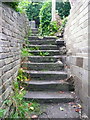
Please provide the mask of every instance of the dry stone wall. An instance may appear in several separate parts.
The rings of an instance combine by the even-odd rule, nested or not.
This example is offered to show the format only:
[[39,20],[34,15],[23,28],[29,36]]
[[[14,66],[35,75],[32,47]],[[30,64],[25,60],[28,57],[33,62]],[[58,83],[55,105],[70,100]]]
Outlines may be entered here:
[[2,102],[8,97],[11,91],[12,83],[13,80],[15,80],[18,72],[18,69],[20,65],[20,49],[22,46],[23,41],[24,43],[24,38],[26,35],[29,29],[29,22],[26,16],[24,15],[19,14],[21,13],[17,13],[11,8],[10,8],[7,6],[3,4],[0,4],[0,106],[2,106]]
[[90,110],[89,112],[90,106],[90,100],[89,87],[90,81],[88,77],[88,72],[90,75],[90,68],[88,62],[88,54],[90,50],[88,49],[89,47],[89,37],[90,35],[89,30],[90,22],[89,24],[90,14],[90,5],[88,1],[89,0],[76,0],[76,3],[72,7],[70,12],[70,16],[68,18],[68,22],[65,29],[64,38],[65,39],[68,52],[67,60],[68,70],[67,70],[69,75],[72,74],[74,76],[75,82],[76,93],[78,94],[83,104],[84,111],[88,116],[90,112]]

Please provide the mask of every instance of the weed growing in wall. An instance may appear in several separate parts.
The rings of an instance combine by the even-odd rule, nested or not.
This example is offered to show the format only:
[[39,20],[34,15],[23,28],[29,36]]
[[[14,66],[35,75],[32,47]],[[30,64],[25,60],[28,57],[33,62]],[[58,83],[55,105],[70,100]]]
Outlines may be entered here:
[[[8,98],[10,99],[5,100],[3,104],[8,107],[11,106],[9,110],[9,115],[7,116],[8,120],[10,118],[24,118],[22,119],[27,118],[31,118],[32,114],[38,114],[36,115],[40,114],[40,105],[34,101],[25,101],[23,98],[26,92],[22,86],[21,87],[17,81],[16,81],[14,82],[13,83],[13,88],[12,86],[13,92],[13,93],[11,97]],[[0,109],[0,118],[4,118],[6,116],[4,116],[7,111],[5,110],[7,109]]]

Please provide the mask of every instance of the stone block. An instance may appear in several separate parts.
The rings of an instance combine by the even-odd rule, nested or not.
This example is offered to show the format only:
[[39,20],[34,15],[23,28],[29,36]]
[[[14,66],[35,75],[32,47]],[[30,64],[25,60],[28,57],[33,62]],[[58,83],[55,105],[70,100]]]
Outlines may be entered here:
[[81,58],[77,57],[76,62],[76,66],[84,68],[83,67],[83,58]]

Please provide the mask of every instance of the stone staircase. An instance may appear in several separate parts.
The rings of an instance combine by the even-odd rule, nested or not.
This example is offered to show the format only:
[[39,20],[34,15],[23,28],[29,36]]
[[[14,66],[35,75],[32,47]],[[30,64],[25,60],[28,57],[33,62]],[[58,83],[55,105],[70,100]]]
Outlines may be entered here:
[[[23,68],[27,67],[27,71],[26,69],[25,72],[26,74],[31,76],[31,81],[25,83],[27,87],[26,88],[27,92],[24,98],[26,99],[24,100],[35,100],[41,104],[41,108],[44,112],[40,115],[39,116],[38,120],[42,118],[45,118],[45,120],[49,120],[53,119],[53,120],[57,119],[59,120],[64,119],[73,120],[79,120],[79,115],[71,105],[72,102],[76,103],[76,101],[74,91],[74,86],[69,83],[66,81],[67,77],[67,73],[65,70],[65,65],[66,53],[61,54],[59,47],[57,45],[58,43],[61,48],[64,47],[65,47],[64,40],[58,41],[56,43],[56,37],[48,37],[40,38],[36,35],[37,33],[35,29],[35,31],[33,30],[34,31],[34,35],[30,37],[29,36],[28,42],[31,44],[28,44],[27,48],[33,48],[28,51],[32,54],[28,57],[28,61],[24,62],[22,65]],[[34,36],[35,35],[37,36]]]

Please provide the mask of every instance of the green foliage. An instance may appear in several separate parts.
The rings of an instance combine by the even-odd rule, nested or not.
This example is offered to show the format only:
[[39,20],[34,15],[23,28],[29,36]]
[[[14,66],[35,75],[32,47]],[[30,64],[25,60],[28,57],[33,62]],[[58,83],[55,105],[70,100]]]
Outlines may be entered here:
[[62,23],[58,31],[62,34],[63,34],[65,26],[67,22],[67,18],[64,18],[62,21]]
[[28,79],[25,75],[23,69],[19,69],[18,73],[17,80],[21,82],[26,81]]
[[6,111],[5,109],[1,109],[0,107],[0,117],[1,119],[4,115]]
[[[38,106],[39,108],[39,104],[32,102],[32,105],[31,102],[27,101],[27,102],[23,100],[23,97],[25,94],[26,93],[24,89],[23,91],[23,87],[20,91],[18,82],[14,82],[13,85],[14,94],[13,95],[11,98],[11,103],[12,101],[14,108],[15,106],[15,110],[14,113],[10,115],[12,119],[13,118],[30,118],[31,112],[33,111],[34,112],[38,109],[36,108],[35,107]],[[30,107],[33,107],[32,111],[30,108]]]
[[[26,92],[24,89],[24,88],[21,87],[21,90],[19,86],[20,86],[18,82],[16,81],[17,82],[13,82],[13,92],[12,96],[8,99],[4,101],[4,105],[7,105],[8,108],[11,104],[12,106],[13,112],[10,112],[8,118],[16,118],[14,119],[18,118],[22,118],[25,119],[26,118],[30,118],[33,112],[33,114],[34,114],[38,113],[36,114],[40,114],[40,105],[37,103],[33,101],[25,101],[23,98]],[[4,117],[4,113],[7,111],[4,109],[0,109],[0,118],[3,118]]]
[[[38,50],[39,51],[39,55],[42,56],[48,56],[50,54],[47,52],[42,52],[38,46],[34,47],[27,48],[27,50],[32,50],[30,51],[34,50]],[[34,54],[33,53],[33,55],[34,55]]]
[[40,11],[40,15],[39,13],[40,19],[40,31],[41,35],[48,35],[49,33],[49,27],[51,20],[51,2],[45,2]]
[[26,13],[30,21],[35,20],[36,24],[37,28],[38,27],[40,22],[39,17],[39,13],[43,3],[39,2],[34,2],[36,3],[32,2],[29,4],[28,5],[26,11]]
[[22,48],[21,52],[21,56],[24,57],[30,56],[29,55],[29,51],[28,53],[27,48]]
[[52,21],[50,24],[49,29],[49,35],[53,35],[58,31],[60,26],[59,27],[56,21]]
[[18,12],[18,9],[17,9],[19,2],[2,2],[5,4],[9,6],[14,9],[14,10]]
[[42,56],[48,56],[50,54],[47,52],[42,52],[40,51],[39,55]]
[[[26,48],[22,48],[21,51],[21,56],[25,58],[25,57],[32,56],[34,55],[31,53],[30,54],[28,50],[30,50],[30,47],[29,49],[25,47]],[[34,50],[34,48],[31,48],[31,50]]]
[[[41,35],[54,35],[59,29],[62,25],[61,26],[57,24],[57,20],[56,22],[51,22],[51,7],[52,5],[50,1],[46,1],[48,2],[45,2],[40,11],[40,25],[39,30]],[[58,13],[63,20],[67,15],[68,17],[70,10],[70,3],[68,2],[57,2],[56,4],[56,8],[58,12]]]
[[70,8],[71,10],[70,2],[56,2],[56,7],[58,11],[58,13],[61,18],[62,19],[66,17],[70,14]]
[[20,0],[17,8],[20,13],[26,13],[27,7],[30,2],[28,1],[30,0]]
[[17,1],[19,0],[14,0],[14,2],[2,2],[5,4],[9,6],[15,10],[16,11],[21,13],[25,13],[25,11],[27,7],[30,2],[27,0],[23,0]]

